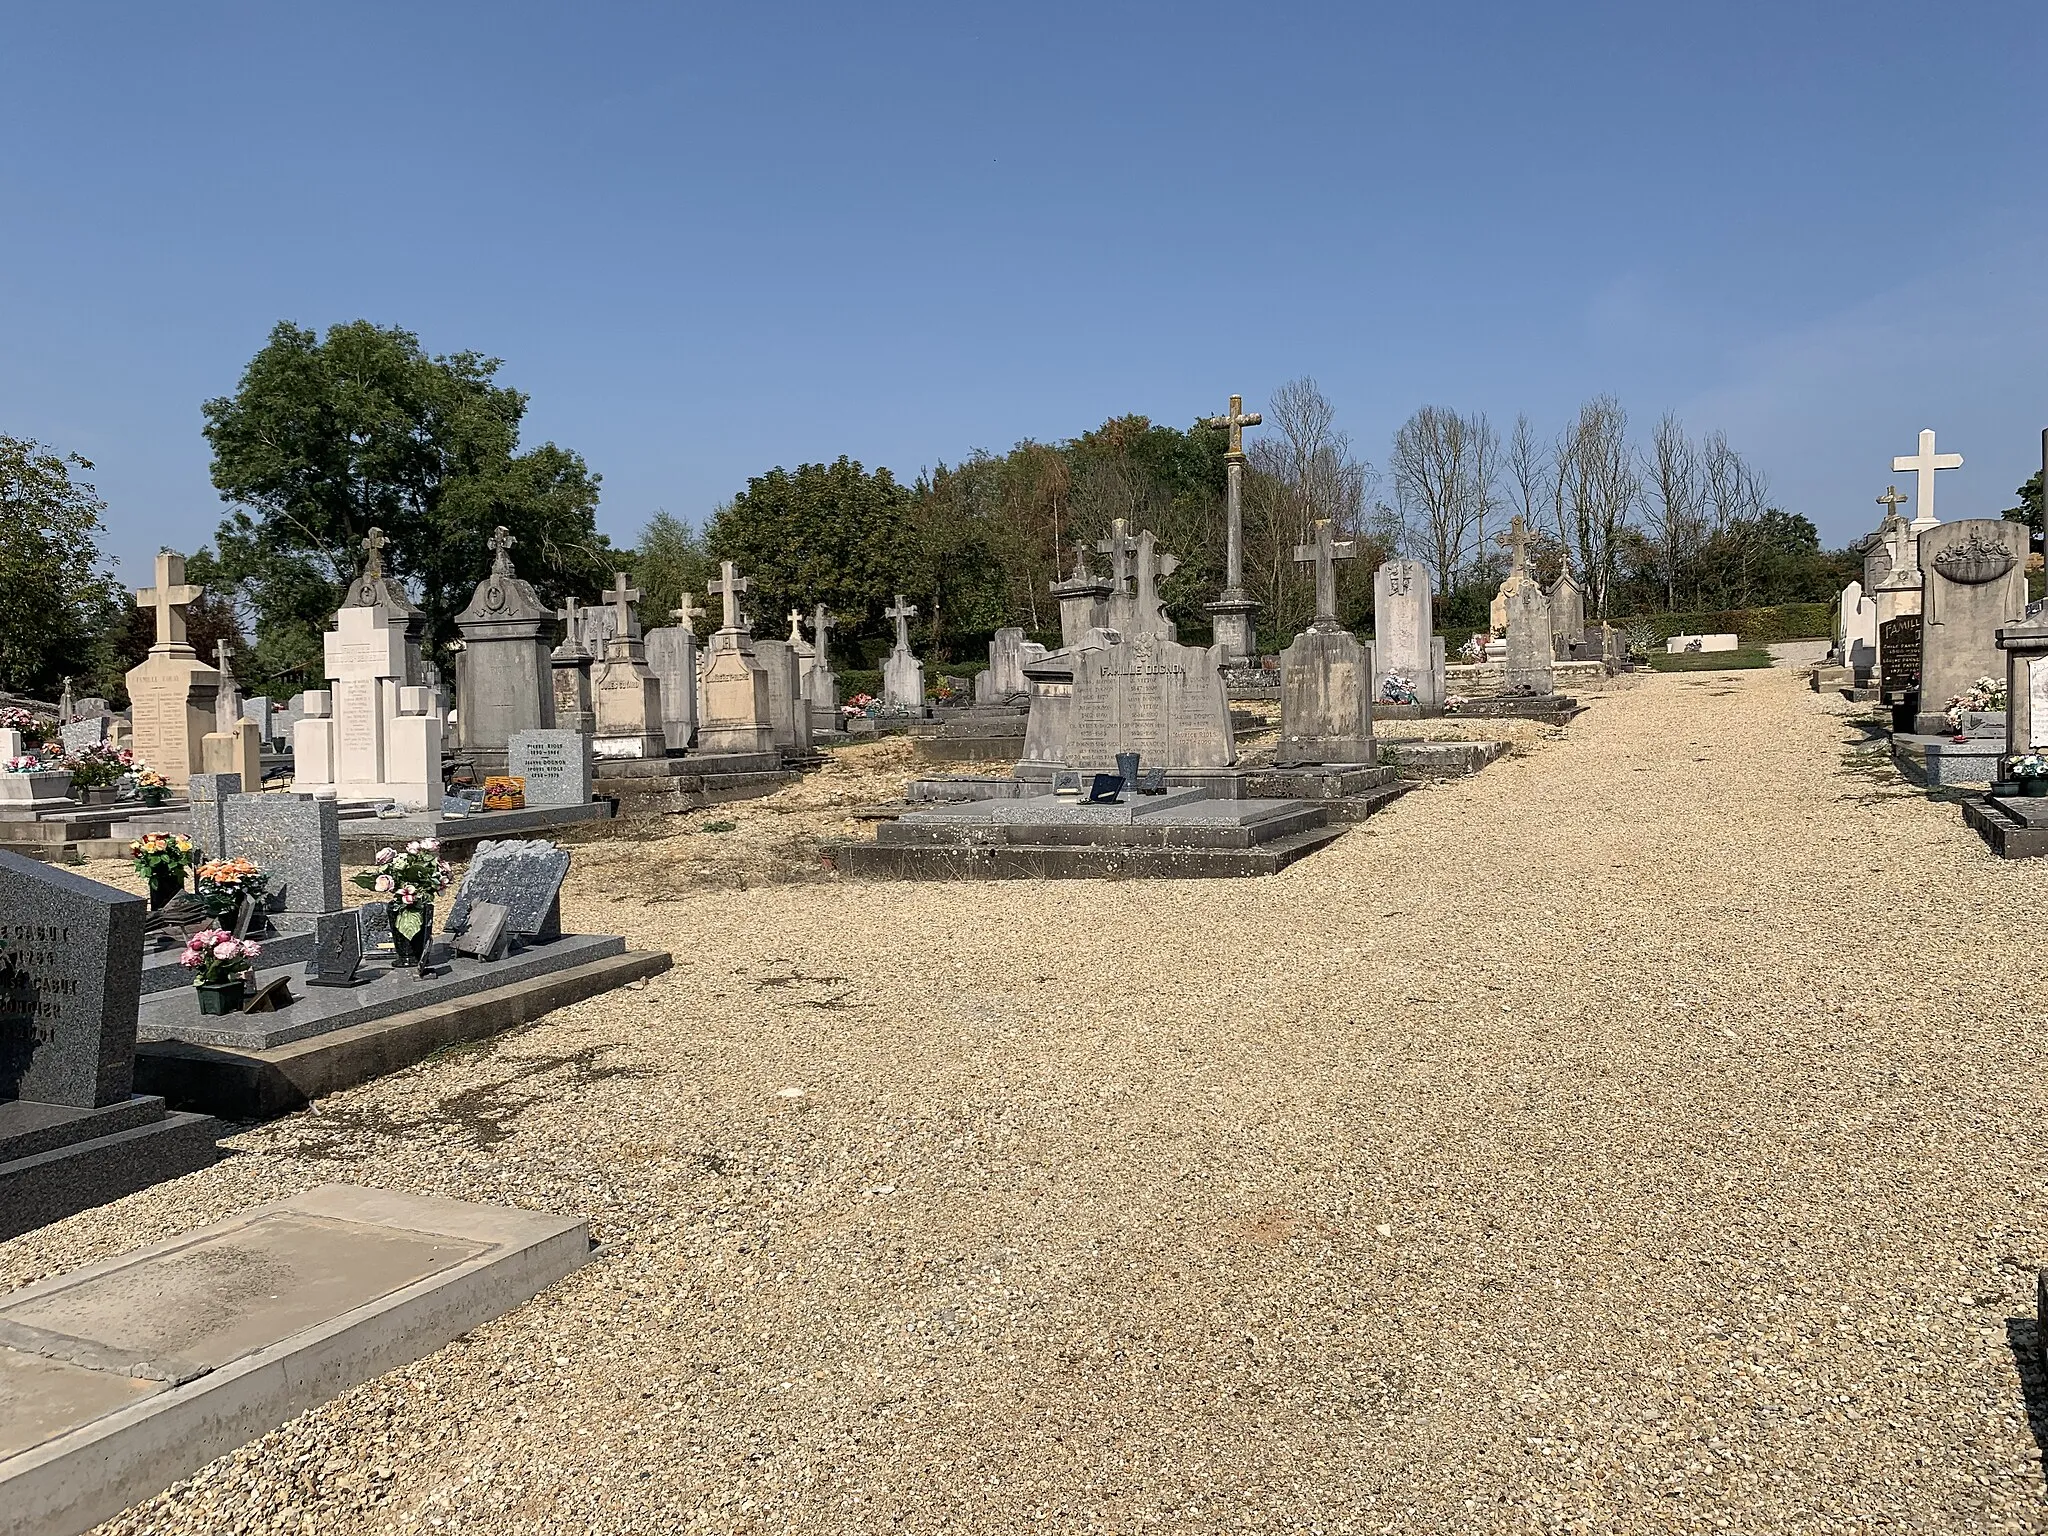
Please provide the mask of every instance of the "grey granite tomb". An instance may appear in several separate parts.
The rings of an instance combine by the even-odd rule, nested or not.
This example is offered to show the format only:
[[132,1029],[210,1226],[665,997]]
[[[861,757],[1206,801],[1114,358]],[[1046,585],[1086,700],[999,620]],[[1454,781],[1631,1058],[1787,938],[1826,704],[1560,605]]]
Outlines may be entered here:
[[335,800],[267,792],[232,796],[223,803],[224,848],[227,856],[250,858],[269,876],[270,911],[318,914],[338,910],[343,906],[339,825]]

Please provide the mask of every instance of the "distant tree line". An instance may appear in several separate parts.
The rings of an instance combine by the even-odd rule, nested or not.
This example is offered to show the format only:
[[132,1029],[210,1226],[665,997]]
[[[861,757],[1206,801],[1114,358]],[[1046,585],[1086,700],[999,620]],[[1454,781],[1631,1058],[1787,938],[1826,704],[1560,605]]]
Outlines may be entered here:
[[[514,562],[547,602],[597,599],[617,569],[634,578],[646,627],[668,624],[685,591],[719,621],[707,584],[728,559],[750,580],[743,606],[758,636],[787,634],[789,613],[824,605],[839,621],[832,641],[851,664],[874,660],[893,630],[883,611],[897,592],[918,607],[917,642],[937,662],[976,658],[994,629],[1015,625],[1046,639],[1059,628],[1051,587],[1081,564],[1108,569],[1096,547],[1119,517],[1179,557],[1161,595],[1184,639],[1206,640],[1209,602],[1223,587],[1226,433],[1197,416],[1183,428],[1125,414],[1061,442],[1027,441],[924,468],[911,482],[848,457],[757,474],[696,526],[669,511],[650,516],[635,547],[614,547],[595,527],[601,478],[571,449],[519,442],[528,396],[497,381],[501,361],[471,351],[431,356],[411,332],[357,320],[325,332],[278,324],[231,392],[202,406],[214,482],[228,508],[211,546],[188,551],[188,578],[209,588],[189,626],[203,657],[230,638],[244,685],[281,692],[318,682],[322,634],[360,562],[369,527],[386,530],[385,560],[426,613],[429,651],[441,656],[456,637],[454,619],[489,566],[487,538],[501,524],[518,536]],[[1485,414],[1426,405],[1394,433],[1385,474],[1359,455],[1314,379],[1277,388],[1244,445],[1244,572],[1265,649],[1278,649],[1314,616],[1311,571],[1293,558],[1323,518],[1359,553],[1339,568],[1339,616],[1354,629],[1372,628],[1372,571],[1402,553],[1432,568],[1440,629],[1480,629],[1510,559],[1502,538],[1516,515],[1528,525],[1536,573],[1547,582],[1568,567],[1587,590],[1589,615],[1621,616],[1829,600],[1861,567],[1853,550],[1823,551],[1811,519],[1772,505],[1764,477],[1716,431],[1695,437],[1667,413],[1642,440],[1618,400],[1596,396],[1551,436],[1519,415],[1504,442]],[[0,689],[53,697],[63,675],[113,697],[154,636],[101,557],[104,509],[79,457],[0,436]],[[2038,475],[2011,514],[2040,524]]]

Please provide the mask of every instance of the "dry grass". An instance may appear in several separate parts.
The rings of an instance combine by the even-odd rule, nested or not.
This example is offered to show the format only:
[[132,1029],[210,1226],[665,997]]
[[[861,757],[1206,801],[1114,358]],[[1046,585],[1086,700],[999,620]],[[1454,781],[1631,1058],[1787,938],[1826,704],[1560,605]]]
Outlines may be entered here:
[[[0,1284],[67,1268],[333,1178],[588,1214],[606,1245],[587,1268],[530,1305],[307,1415],[114,1523],[117,1531],[857,1531],[1968,1531],[2041,1529],[2044,1491],[2018,1363],[2032,1342],[2032,1269],[2048,1259],[2038,869],[1994,862],[1948,809],[1845,768],[1846,712],[1778,670],[1707,679],[1654,678],[1471,779],[1413,795],[1316,857],[1264,882],[718,885],[695,876],[701,833],[630,844],[580,849],[568,915],[674,951],[672,973],[235,1136],[231,1161],[0,1246]],[[761,818],[839,815],[831,800]]]

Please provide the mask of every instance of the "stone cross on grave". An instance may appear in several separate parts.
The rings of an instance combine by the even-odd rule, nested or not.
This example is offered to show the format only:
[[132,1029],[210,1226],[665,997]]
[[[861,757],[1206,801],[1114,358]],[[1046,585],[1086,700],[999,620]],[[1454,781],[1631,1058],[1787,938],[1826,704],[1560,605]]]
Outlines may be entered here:
[[837,621],[827,610],[821,602],[815,608],[811,619],[813,646],[821,662],[827,660],[829,647],[829,632],[837,626]]
[[557,610],[555,616],[565,625],[565,642],[571,644],[580,644],[580,632],[579,616],[583,605],[571,595],[564,598],[565,607]]
[[508,552],[518,543],[517,538],[503,525],[495,528],[493,535],[486,544],[493,552],[492,574],[499,576],[510,576],[513,572]]
[[896,628],[896,649],[898,653],[908,654],[910,650],[908,619],[917,615],[918,611],[915,607],[907,604],[900,593],[897,593],[892,606],[884,610],[884,617],[894,620]]
[[1246,426],[1260,425],[1263,417],[1257,412],[1245,413],[1242,408],[1242,396],[1232,395],[1229,401],[1229,410],[1225,415],[1206,419],[1205,424],[1212,428],[1227,429],[1229,433],[1228,453],[1242,457],[1242,429]]
[[1111,556],[1112,576],[1115,592],[1120,595],[1128,591],[1130,575],[1129,557],[1138,547],[1138,541],[1130,536],[1126,519],[1119,517],[1112,521],[1110,534],[1096,544],[1097,550]]
[[1936,454],[1935,449],[1936,433],[1932,430],[1923,430],[1919,435],[1918,454],[1894,457],[1892,465],[1894,472],[1914,472],[1917,478],[1916,513],[1911,525],[1916,531],[1936,526],[1938,520],[1934,515],[1935,474],[1938,470],[1959,468],[1965,463],[1961,454]]
[[616,634],[622,638],[631,636],[634,631],[635,617],[630,604],[637,602],[642,595],[640,591],[629,587],[627,574],[616,571],[613,586],[606,594],[607,604],[616,610]]
[[[1532,536],[1522,515],[1518,514],[1513,517],[1509,534],[1497,536],[1496,543],[1512,550],[1512,574],[1522,575],[1527,573],[1527,550]],[[1297,552],[1297,559],[1301,558]]]
[[801,610],[792,608],[787,616],[791,626],[789,641],[794,644],[805,644],[801,626],[803,617]]
[[240,688],[231,667],[232,647],[225,639],[216,642],[216,658],[215,665],[220,677],[220,684],[215,703],[215,733],[228,734],[235,730],[242,716],[242,700]]
[[381,528],[372,526],[362,541],[362,547],[367,554],[363,578],[371,580],[381,579],[383,575],[382,551],[390,542]]
[[1312,627],[1320,629],[1338,628],[1335,562],[1357,558],[1356,540],[1335,540],[1332,519],[1318,519],[1313,523],[1314,539],[1312,543],[1295,546],[1293,556],[1296,563],[1315,563],[1316,601],[1316,616]]
[[184,607],[200,599],[204,588],[184,583],[185,564],[184,556],[161,550],[156,558],[155,586],[136,592],[138,605],[155,608],[157,632],[154,650],[187,647]]
[[695,604],[689,592],[683,592],[679,598],[679,606],[671,612],[671,616],[694,635],[696,622],[705,616],[705,609]]
[[1149,632],[1156,630],[1160,620],[1161,604],[1157,589],[1159,581],[1172,574],[1180,565],[1177,555],[1157,549],[1155,534],[1147,529],[1135,541],[1137,549],[1136,574],[1137,589],[1136,602],[1140,624]]
[[707,593],[723,598],[724,631],[736,631],[743,626],[738,602],[741,595],[750,589],[750,580],[738,575],[734,563],[729,560],[722,562],[720,578],[707,584]]
[[1889,518],[1895,511],[1897,506],[1911,499],[1898,492],[1895,485],[1887,487],[1887,492],[1874,499],[1886,508],[1885,516]]

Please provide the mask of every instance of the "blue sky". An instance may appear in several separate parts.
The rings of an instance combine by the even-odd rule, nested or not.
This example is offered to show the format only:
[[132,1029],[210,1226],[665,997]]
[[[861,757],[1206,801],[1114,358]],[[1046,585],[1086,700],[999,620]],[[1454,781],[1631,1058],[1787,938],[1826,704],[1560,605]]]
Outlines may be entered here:
[[2035,466],[2048,409],[2048,201],[2042,192],[2048,29],[2037,3],[1638,4],[613,6],[11,6],[0,61],[0,429],[91,457],[126,578],[142,577],[157,545],[197,546],[217,523],[199,404],[227,391],[275,321],[402,324],[434,351],[484,350],[532,400],[526,436],[580,450],[605,479],[600,526],[625,541],[659,508],[696,520],[768,466],[847,454],[901,473],[1028,437],[1061,438],[1128,410],[1177,424],[1305,373],[1320,381],[1359,451],[1378,465],[1405,414],[1429,402],[1557,428],[1587,394],[1616,393],[1645,433],[1663,409],[1728,435],[1833,545],[1874,525],[1890,462],[1927,425],[1967,464],[1941,477],[1941,516],[1994,515]]

